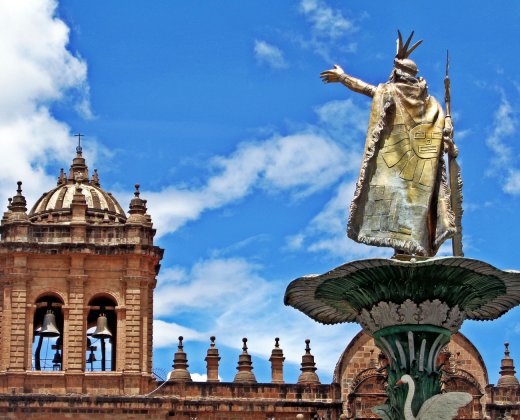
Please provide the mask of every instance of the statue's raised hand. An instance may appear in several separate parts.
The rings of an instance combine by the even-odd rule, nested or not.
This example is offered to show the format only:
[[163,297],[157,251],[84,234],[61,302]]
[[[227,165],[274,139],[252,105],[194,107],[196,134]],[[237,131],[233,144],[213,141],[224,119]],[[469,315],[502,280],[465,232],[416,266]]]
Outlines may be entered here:
[[339,66],[340,65],[335,64],[333,69],[327,70],[321,73],[320,72],[320,77],[324,83],[329,83],[340,82],[340,79],[339,79],[341,75],[345,74],[344,70]]

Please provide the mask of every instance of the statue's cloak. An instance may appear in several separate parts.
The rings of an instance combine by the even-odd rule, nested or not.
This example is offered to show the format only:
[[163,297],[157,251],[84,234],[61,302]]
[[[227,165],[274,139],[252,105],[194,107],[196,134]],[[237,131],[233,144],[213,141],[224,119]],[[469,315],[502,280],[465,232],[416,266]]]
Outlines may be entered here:
[[426,84],[421,78],[416,84],[386,82],[378,86],[374,94],[362,165],[350,211],[348,226],[348,236],[356,241],[371,245],[390,247],[412,254],[433,256],[444,241],[456,234],[455,219],[451,207],[443,151],[444,112],[435,98],[428,95]]

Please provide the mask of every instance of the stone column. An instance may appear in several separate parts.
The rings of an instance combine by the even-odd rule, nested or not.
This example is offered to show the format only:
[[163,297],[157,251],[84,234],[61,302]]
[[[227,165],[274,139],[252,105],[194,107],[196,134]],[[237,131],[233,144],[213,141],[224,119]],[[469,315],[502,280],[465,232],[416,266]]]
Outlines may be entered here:
[[27,256],[23,255],[15,255],[13,259],[13,263],[12,272],[8,274],[11,280],[10,313],[10,329],[5,331],[10,331],[8,340],[10,341],[9,357],[7,370],[11,372],[21,372],[27,369],[25,358],[27,342],[26,344],[26,337],[27,321],[26,317],[27,299],[27,285],[28,281],[27,264]]
[[144,333],[144,325],[148,320],[143,318],[143,307],[147,306],[148,296],[142,296],[143,292],[143,287],[147,284],[146,277],[142,277],[141,264],[141,257],[138,255],[130,255],[127,259],[127,265],[124,279],[125,311],[125,339],[123,343],[123,348],[118,349],[118,358],[124,357],[123,370],[123,389],[125,394],[138,394],[147,390],[142,377],[143,360],[147,357],[143,354],[144,343],[143,339]]
[[271,356],[269,360],[271,363],[272,383],[277,383],[282,384],[284,383],[283,372],[283,365],[285,358],[283,355],[283,350],[279,346],[279,339],[277,336],[275,339],[275,347],[272,351]]
[[64,324],[63,339],[63,350],[62,354],[63,362],[63,369],[66,374],[66,392],[79,393],[83,392],[83,374],[85,370],[86,350],[86,323],[88,314],[84,294],[84,287],[89,278],[84,272],[85,256],[80,254],[71,255],[69,275],[67,279],[68,283],[68,300],[67,304],[63,309]]
[[211,342],[210,347],[207,351],[207,355],[205,359],[207,366],[207,382],[220,382],[218,375],[219,365],[220,358],[218,349],[215,346],[215,335],[210,337]]
[[141,349],[141,336],[142,330],[141,325],[142,321],[141,316],[141,300],[140,296],[141,290],[141,276],[125,276],[125,301],[126,311],[125,340],[124,347],[119,353],[119,357],[124,357],[124,372],[140,372]]
[[27,345],[25,347],[25,362],[26,370],[32,370],[32,345],[34,337],[34,315],[36,310],[36,306],[28,302],[26,310],[26,321],[27,319],[26,326],[27,324],[26,333],[26,341]]
[[125,362],[124,356],[126,339],[126,308],[118,306],[115,309],[117,321],[117,331],[116,342],[112,345],[116,345],[116,371],[121,372],[124,370]]
[[144,371],[147,373],[151,373],[152,369],[153,343],[153,294],[156,283],[155,274],[153,280],[148,284],[147,307],[147,333],[142,335],[146,342],[145,351],[146,359],[146,363]]
[[67,279],[69,288],[68,299],[68,303],[64,309],[63,358],[63,369],[67,372],[83,372],[85,367],[86,331],[86,320],[84,296],[84,285],[88,278],[84,273],[84,261],[85,257],[82,255],[72,255],[69,275]]
[[5,371],[8,369],[11,343],[10,337],[8,333],[11,329],[11,303],[12,285],[10,279],[6,276],[4,280],[5,281],[3,289],[3,302],[2,325],[2,331],[6,331],[5,339],[0,340],[0,349],[2,355],[0,359],[1,364],[0,367],[0,371]]
[[148,341],[149,321],[150,311],[149,313],[148,303],[149,299],[148,298],[149,291],[148,282],[145,278],[140,281],[140,299],[141,321],[141,329],[140,344],[141,342],[140,354],[141,358],[140,363],[140,371],[142,372],[151,373],[151,367],[148,366]]

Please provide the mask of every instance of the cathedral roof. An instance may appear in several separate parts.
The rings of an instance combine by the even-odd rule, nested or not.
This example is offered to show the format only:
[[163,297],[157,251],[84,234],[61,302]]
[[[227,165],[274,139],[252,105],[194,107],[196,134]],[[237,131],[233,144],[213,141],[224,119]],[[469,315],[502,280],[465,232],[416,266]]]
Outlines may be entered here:
[[82,154],[82,149],[79,145],[67,176],[62,169],[58,178],[57,187],[43,194],[37,201],[29,213],[29,219],[33,221],[41,217],[50,213],[70,213],[73,200],[75,194],[80,193],[84,196],[87,207],[87,214],[94,216],[100,216],[106,213],[111,216],[111,219],[121,222],[126,221],[126,214],[116,199],[110,192],[107,192],[101,187],[96,169],[90,178],[88,168]]

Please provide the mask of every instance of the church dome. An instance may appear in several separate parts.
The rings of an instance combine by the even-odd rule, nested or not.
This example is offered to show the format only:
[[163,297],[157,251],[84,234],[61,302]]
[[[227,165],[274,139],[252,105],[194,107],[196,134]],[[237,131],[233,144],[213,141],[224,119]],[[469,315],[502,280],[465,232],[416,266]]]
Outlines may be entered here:
[[126,219],[126,214],[118,202],[112,194],[102,189],[96,169],[91,177],[89,177],[89,171],[82,154],[82,148],[78,145],[76,157],[73,160],[68,177],[62,169],[58,178],[57,187],[43,194],[37,201],[29,213],[29,219],[32,221],[55,216],[60,216],[59,220],[64,222],[68,221],[66,215],[71,213],[71,207],[75,194],[80,193],[84,196],[87,207],[87,220],[93,222],[101,218],[109,218],[111,221],[125,223]]

